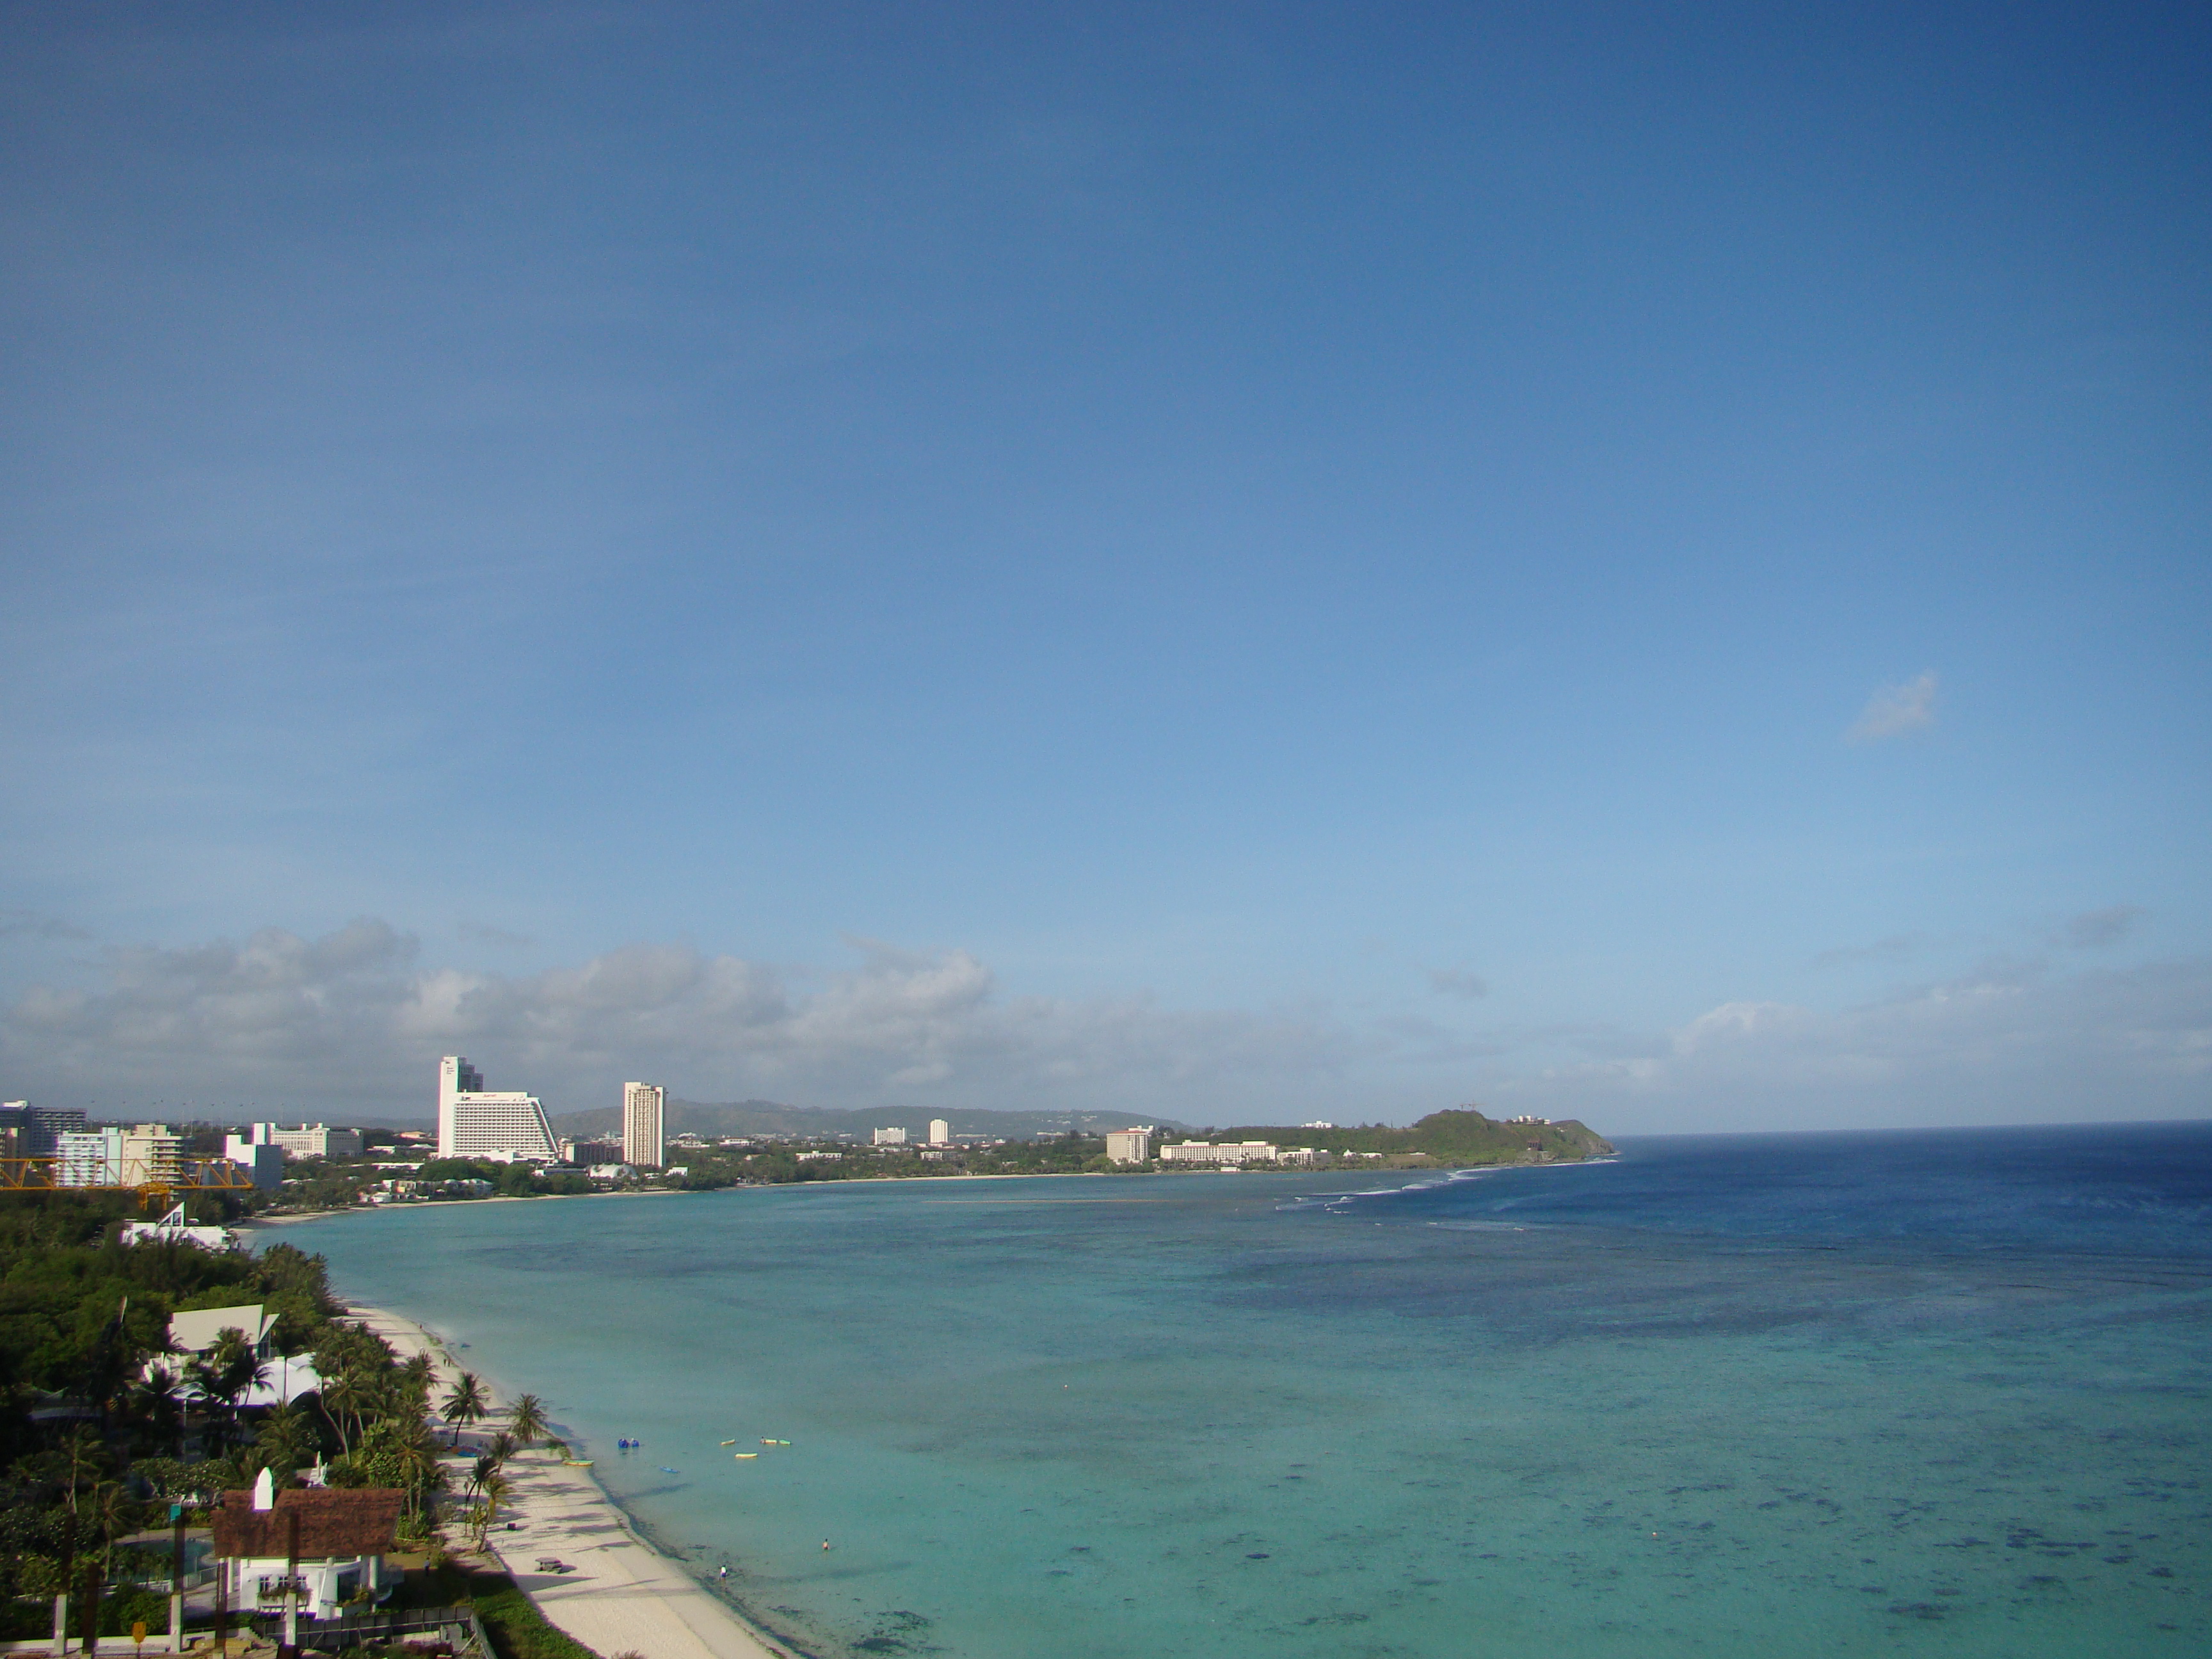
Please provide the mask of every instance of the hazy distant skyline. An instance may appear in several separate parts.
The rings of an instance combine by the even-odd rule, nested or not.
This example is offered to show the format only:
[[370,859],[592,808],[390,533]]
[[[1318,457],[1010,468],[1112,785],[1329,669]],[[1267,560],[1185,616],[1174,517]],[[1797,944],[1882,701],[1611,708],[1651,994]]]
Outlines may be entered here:
[[2208,905],[2209,23],[2185,6],[1654,10],[1632,7],[20,7],[0,17],[0,633],[9,687],[0,734],[0,1095],[58,1105],[427,1112],[441,1052],[571,1112],[644,1075],[693,1100],[1126,1110],[1199,1121],[1410,1116],[1469,1099],[1632,1132],[2201,1116],[2212,1108],[2212,905]]

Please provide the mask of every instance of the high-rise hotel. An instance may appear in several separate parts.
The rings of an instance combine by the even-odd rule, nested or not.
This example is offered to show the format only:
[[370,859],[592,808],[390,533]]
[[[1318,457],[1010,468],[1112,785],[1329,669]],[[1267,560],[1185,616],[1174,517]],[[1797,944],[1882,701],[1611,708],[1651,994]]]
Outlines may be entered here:
[[441,1063],[438,1113],[440,1158],[488,1158],[495,1161],[558,1163],[559,1152],[544,1110],[537,1097],[520,1091],[495,1092],[484,1091],[483,1076],[462,1056],[444,1056]]
[[659,1167],[665,1164],[665,1088],[637,1081],[624,1084],[623,1116],[623,1161],[636,1167]]

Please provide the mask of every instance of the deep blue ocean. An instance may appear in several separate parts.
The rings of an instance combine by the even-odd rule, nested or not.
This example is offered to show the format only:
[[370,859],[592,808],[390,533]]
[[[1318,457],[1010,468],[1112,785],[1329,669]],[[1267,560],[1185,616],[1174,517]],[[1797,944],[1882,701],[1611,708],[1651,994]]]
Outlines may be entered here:
[[2085,1128],[1638,1139],[1607,1163],[1415,1179],[1249,1174],[829,1184],[705,1194],[434,1206],[331,1218],[284,1235],[329,1255],[340,1291],[422,1318],[507,1389],[535,1389],[645,1529],[795,1645],[820,1656],[1396,1656],[1613,1659],[1825,1654],[2141,1656],[2212,1653],[2212,1123]]

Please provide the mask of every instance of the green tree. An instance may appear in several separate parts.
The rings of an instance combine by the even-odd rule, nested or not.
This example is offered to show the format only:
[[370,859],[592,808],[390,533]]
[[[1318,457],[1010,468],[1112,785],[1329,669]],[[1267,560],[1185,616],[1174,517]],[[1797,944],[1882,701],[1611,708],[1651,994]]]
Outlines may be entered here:
[[545,1416],[542,1402],[535,1394],[524,1394],[516,1400],[510,1413],[508,1431],[525,1449],[545,1435],[550,1425]]
[[488,1403],[481,1381],[473,1373],[460,1372],[442,1403],[442,1414],[448,1424],[453,1427],[453,1445],[459,1447],[461,1429],[483,1419],[488,1412]]
[[[210,1407],[218,1407],[230,1413],[232,1422],[217,1431],[217,1447],[228,1443],[245,1396],[267,1381],[268,1370],[241,1329],[224,1328],[205,1354],[189,1364],[186,1375]],[[210,1412],[210,1425],[217,1420]]]
[[256,1437],[254,1462],[275,1473],[281,1481],[288,1480],[318,1450],[313,1427],[305,1413],[291,1404],[283,1404],[270,1411],[261,1425]]

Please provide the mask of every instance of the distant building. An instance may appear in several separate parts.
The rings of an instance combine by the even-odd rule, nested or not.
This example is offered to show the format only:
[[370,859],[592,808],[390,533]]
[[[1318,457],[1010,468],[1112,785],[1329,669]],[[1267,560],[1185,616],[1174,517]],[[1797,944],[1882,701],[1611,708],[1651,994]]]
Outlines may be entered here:
[[238,1236],[229,1229],[219,1226],[190,1224],[184,1205],[179,1202],[158,1221],[125,1220],[119,1241],[126,1246],[142,1243],[185,1243],[212,1251],[236,1248]]
[[482,1075],[461,1055],[441,1058],[438,1107],[440,1158],[493,1158],[504,1153],[507,1161],[558,1162],[559,1152],[544,1109],[538,1097],[521,1092],[495,1092],[483,1090]]
[[662,1086],[630,1081],[623,1086],[622,1161],[634,1166],[658,1167],[665,1164],[665,1091]]
[[1279,1161],[1279,1148],[1273,1144],[1257,1142],[1213,1144],[1189,1141],[1162,1146],[1158,1157],[1163,1163],[1185,1163],[1196,1164],[1238,1165],[1252,1163],[1271,1163]]
[[182,1185],[187,1181],[184,1139],[161,1124],[139,1124],[130,1128],[112,1127],[64,1133],[58,1136],[55,1184],[66,1187]]
[[908,1131],[902,1127],[878,1127],[873,1131],[872,1144],[878,1146],[903,1146],[907,1143]]
[[928,1127],[928,1141],[931,1146],[941,1147],[950,1144],[951,1139],[951,1133],[949,1121],[940,1118],[930,1120]]
[[1303,1123],[1297,1127],[1311,1129],[1333,1129],[1337,1127],[1333,1122],[1326,1121],[1314,1121]]
[[1105,1137],[1107,1156],[1116,1164],[1141,1164],[1150,1160],[1152,1128],[1145,1127],[1108,1132]]
[[596,1180],[615,1180],[633,1178],[637,1172],[632,1166],[623,1163],[608,1163],[591,1165],[587,1172],[590,1178]]
[[1517,1115],[1503,1120],[1506,1124],[1519,1126],[1548,1126],[1551,1121],[1547,1118],[1532,1115]]
[[244,1164],[251,1158],[233,1149],[264,1146],[275,1146],[287,1159],[307,1158],[361,1157],[364,1151],[364,1138],[358,1130],[331,1127],[322,1124],[287,1127],[274,1122],[248,1124],[246,1134],[228,1136],[225,1156]]
[[619,1163],[623,1160],[623,1149],[621,1141],[569,1139],[566,1138],[558,1143],[562,1163],[581,1166]]
[[25,1100],[0,1103],[0,1127],[15,1131],[16,1156],[29,1158],[52,1157],[59,1154],[58,1137],[64,1133],[83,1133],[88,1127],[84,1110],[34,1108]]
[[224,1158],[244,1169],[256,1188],[264,1190],[276,1190],[283,1183],[285,1154],[281,1147],[270,1142],[255,1142],[234,1134],[226,1137]]

